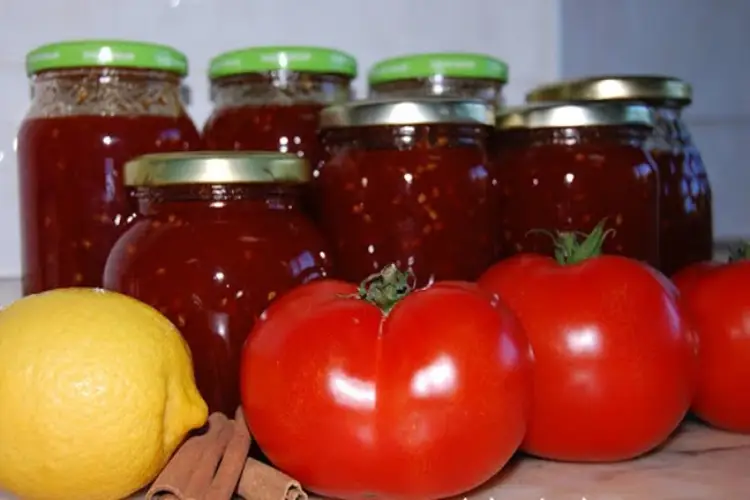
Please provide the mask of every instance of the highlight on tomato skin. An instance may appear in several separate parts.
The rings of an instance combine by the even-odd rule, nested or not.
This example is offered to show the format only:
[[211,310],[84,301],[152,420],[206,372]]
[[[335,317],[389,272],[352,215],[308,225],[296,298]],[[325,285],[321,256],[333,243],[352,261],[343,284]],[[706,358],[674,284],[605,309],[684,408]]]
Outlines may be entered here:
[[675,281],[680,290],[682,303],[698,337],[698,370],[696,394],[692,404],[692,412],[711,426],[738,433],[750,433],[750,327],[746,318],[750,317],[750,265],[748,245],[744,244],[730,254],[729,262],[698,263],[685,269],[675,276]]
[[601,244],[606,234],[603,221],[582,242],[579,235],[562,232],[556,242],[556,257],[520,254],[495,264],[478,281],[480,287],[499,295],[519,319],[534,353],[534,379],[531,416],[522,449],[531,454],[548,459],[579,462],[603,462],[627,460],[651,451],[663,443],[678,426],[688,410],[695,387],[695,344],[683,315],[673,286],[660,274],[645,264],[622,256],[602,255]]
[[242,355],[241,382],[243,409],[258,444],[274,465],[299,480],[306,489],[327,497],[401,499],[447,498],[474,489],[498,473],[516,452],[523,439],[530,410],[532,354],[520,324],[507,307],[473,283],[437,282],[423,289],[415,289],[412,275],[390,266],[359,285],[330,280],[310,282],[275,300],[249,335]]

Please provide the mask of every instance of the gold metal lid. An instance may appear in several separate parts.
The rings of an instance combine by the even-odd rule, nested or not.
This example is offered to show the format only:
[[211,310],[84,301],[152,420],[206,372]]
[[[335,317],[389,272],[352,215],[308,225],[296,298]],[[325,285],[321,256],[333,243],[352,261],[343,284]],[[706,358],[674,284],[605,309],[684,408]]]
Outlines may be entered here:
[[526,101],[532,103],[537,102],[560,101],[654,101],[673,102],[683,106],[692,103],[692,88],[690,84],[675,77],[652,75],[610,75],[568,80],[543,85],[534,89],[526,95]]
[[655,115],[651,108],[643,104],[622,103],[618,102],[574,103],[547,103],[508,108],[501,110],[497,117],[497,128],[502,130],[519,129],[560,128],[594,126],[610,126],[625,125],[653,127],[655,122]]
[[311,170],[307,161],[292,154],[261,152],[185,152],[150,154],[136,158],[125,165],[124,184],[130,186],[160,186],[182,184],[226,184],[249,183],[305,183],[311,179]]
[[495,121],[493,108],[482,100],[438,97],[426,97],[424,98],[392,99],[362,100],[331,106],[322,110],[320,117],[320,125],[322,129],[373,126],[387,126],[433,124],[470,124],[493,126]]

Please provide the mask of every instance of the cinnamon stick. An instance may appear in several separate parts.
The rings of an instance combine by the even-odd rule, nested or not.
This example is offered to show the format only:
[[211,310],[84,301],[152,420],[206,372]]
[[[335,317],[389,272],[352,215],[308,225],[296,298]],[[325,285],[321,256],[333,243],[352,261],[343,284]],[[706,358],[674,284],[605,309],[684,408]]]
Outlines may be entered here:
[[[252,458],[248,458],[244,465],[236,492],[238,496],[245,500],[307,500],[308,496],[298,482],[278,470]],[[250,436],[241,408],[236,411],[235,422],[244,427]],[[253,438],[250,437],[250,445]]]
[[208,420],[208,427],[205,433],[188,439],[177,451],[147,492],[146,500],[231,500],[235,492],[244,500],[307,500],[308,496],[298,482],[281,472],[256,460],[247,458],[252,439],[241,409],[237,409],[234,421],[219,413],[213,413]]
[[226,449],[215,475],[214,480],[204,496],[205,500],[226,500],[231,499],[238,485],[251,444],[251,437],[240,408],[235,413],[235,419],[232,423],[233,431],[233,436]]
[[178,450],[162,472],[153,483],[146,496],[146,500],[202,500],[205,493],[213,481],[216,469],[234,433],[234,427],[227,417],[220,413],[213,413],[208,420],[208,428],[205,433],[188,439]]
[[254,459],[248,459],[243,470],[236,493],[245,500],[307,500],[308,496],[298,482],[280,471]]

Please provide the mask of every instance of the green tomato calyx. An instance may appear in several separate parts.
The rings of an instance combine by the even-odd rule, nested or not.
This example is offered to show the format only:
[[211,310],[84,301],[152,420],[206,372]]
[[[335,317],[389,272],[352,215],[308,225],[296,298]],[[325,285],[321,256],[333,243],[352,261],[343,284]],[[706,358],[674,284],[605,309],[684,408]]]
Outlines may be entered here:
[[728,260],[729,263],[750,259],[750,242],[746,241],[742,241],[737,245],[730,249]]
[[395,264],[390,264],[378,273],[374,273],[362,281],[358,289],[358,298],[366,301],[380,308],[384,313],[388,313],[396,304],[414,290],[416,278],[411,268],[405,271],[401,271]]
[[554,257],[557,262],[562,265],[572,265],[602,255],[602,246],[607,237],[614,235],[616,231],[612,228],[606,229],[606,217],[597,224],[591,232],[587,234],[579,231],[558,231],[554,234],[548,231],[540,230],[534,230],[530,231],[549,235],[552,238],[554,246]]

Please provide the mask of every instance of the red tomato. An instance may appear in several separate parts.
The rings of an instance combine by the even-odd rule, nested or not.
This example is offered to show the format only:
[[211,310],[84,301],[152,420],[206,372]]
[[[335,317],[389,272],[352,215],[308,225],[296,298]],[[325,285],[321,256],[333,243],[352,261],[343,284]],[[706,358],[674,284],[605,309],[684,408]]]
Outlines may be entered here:
[[368,289],[369,298],[360,298],[357,286],[339,281],[325,280],[306,284],[277,299],[261,317],[248,338],[242,357],[241,382],[243,409],[257,443],[272,462],[315,493],[340,498],[426,499],[457,495],[481,484],[499,471],[518,448],[525,433],[531,382],[531,352],[516,318],[495,299],[472,284],[443,282],[401,295],[389,312],[371,302],[378,290],[390,293],[381,283]]
[[594,257],[563,265],[551,258],[535,255],[522,255],[500,262],[488,270],[479,280],[480,287],[499,295],[516,314],[524,328],[534,353],[534,393],[528,431],[521,448],[537,456],[564,461],[615,461],[633,458],[658,446],[675,430],[688,410],[691,399],[695,363],[693,346],[677,305],[675,289],[659,274],[639,262],[619,256],[596,256],[598,252],[591,252]]
[[715,265],[710,272],[691,282],[680,286],[683,303],[697,332],[700,342],[698,384],[692,408],[695,414],[710,424],[720,428],[736,432],[750,433],[750,261],[742,260],[723,265]]
[[689,288],[693,286],[704,277],[718,267],[721,263],[710,261],[706,261],[693,264],[686,267],[674,274],[671,279],[675,286],[683,293]]

